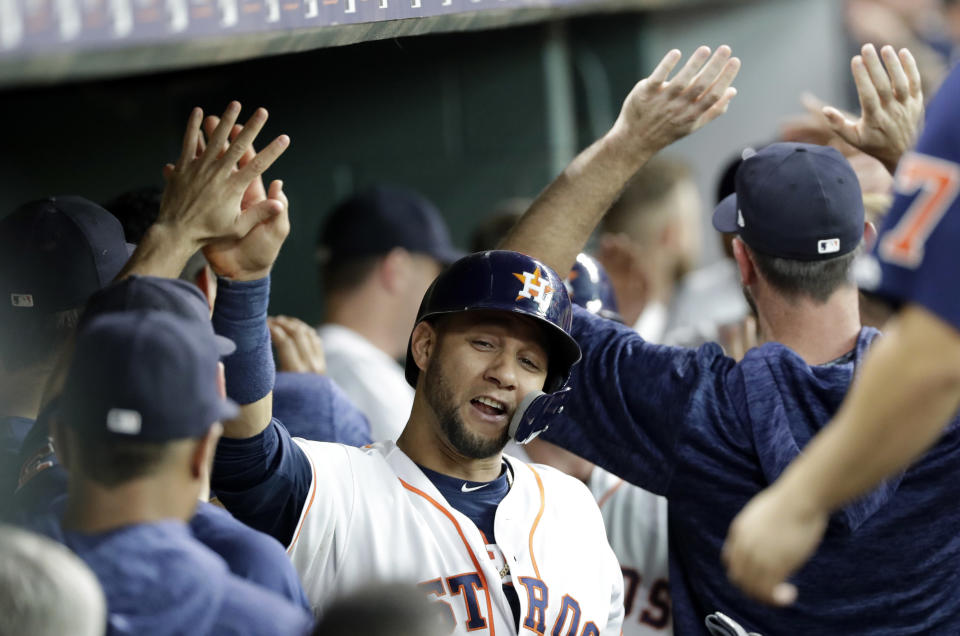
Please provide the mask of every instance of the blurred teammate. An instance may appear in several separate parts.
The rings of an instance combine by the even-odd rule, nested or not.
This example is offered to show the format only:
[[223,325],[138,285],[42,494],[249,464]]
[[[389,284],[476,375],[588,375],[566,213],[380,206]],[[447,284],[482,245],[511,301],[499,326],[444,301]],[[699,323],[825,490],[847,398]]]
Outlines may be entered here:
[[82,197],[60,196],[27,203],[0,221],[0,503],[0,518],[6,517],[9,498],[16,486],[20,467],[19,455],[25,438],[40,410],[42,393],[55,363],[73,332],[87,297],[110,282],[122,268],[129,254],[120,223],[105,210]]
[[318,328],[325,347],[328,373],[367,417],[374,440],[396,439],[402,430],[413,399],[412,389],[406,384],[400,363],[422,294],[442,268],[461,256],[452,246],[446,226],[437,209],[419,194],[400,188],[378,186],[364,191],[338,204],[325,221],[318,240],[318,253],[325,296],[326,322]]
[[0,634],[12,636],[23,634],[33,636],[102,636],[106,623],[106,611],[103,593],[96,578],[87,566],[73,554],[62,546],[42,537],[8,526],[0,526]]
[[[797,589],[783,582],[813,554],[828,525],[830,513],[888,479],[879,489],[888,490],[904,477],[895,477],[943,435],[942,441],[907,475],[924,474],[924,465],[939,454],[958,426],[954,417],[960,400],[960,346],[954,256],[958,242],[960,177],[960,130],[956,115],[960,97],[960,69],[954,68],[930,105],[926,125],[914,151],[902,156],[894,178],[897,196],[875,249],[861,271],[861,282],[903,308],[876,347],[849,396],[829,427],[808,445],[806,452],[767,490],[756,497],[733,522],[725,549],[730,577],[752,595],[767,602],[790,603]],[[911,77],[893,76],[891,81],[880,84],[864,105],[864,116],[881,101],[920,91]],[[955,470],[929,477],[938,481],[929,488],[940,488],[955,480]],[[943,522],[938,513],[929,517],[938,528]]]

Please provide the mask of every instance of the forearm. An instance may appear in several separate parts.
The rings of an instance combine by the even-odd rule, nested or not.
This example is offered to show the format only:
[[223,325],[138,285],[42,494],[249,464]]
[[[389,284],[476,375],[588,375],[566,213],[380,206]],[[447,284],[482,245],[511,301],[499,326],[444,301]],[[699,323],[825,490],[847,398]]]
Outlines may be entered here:
[[869,355],[862,372],[833,422],[813,440],[802,455],[785,473],[776,487],[789,492],[815,509],[831,511],[870,490],[884,479],[904,469],[934,443],[960,404],[960,337],[954,329],[919,307],[911,306],[904,310],[894,326]]
[[213,324],[217,333],[233,340],[237,351],[224,359],[227,395],[241,406],[240,413],[236,419],[224,423],[224,438],[248,438],[260,434],[272,420],[272,395],[275,378],[275,370],[266,319],[269,300],[269,277],[254,281],[232,281],[220,279],[217,299],[213,317]]
[[558,272],[568,272],[593,230],[633,175],[643,166],[652,154],[644,151],[631,151],[628,144],[623,143],[621,131],[616,125],[610,132],[578,155],[573,161],[538,197],[500,246],[503,249],[521,252],[539,259]]

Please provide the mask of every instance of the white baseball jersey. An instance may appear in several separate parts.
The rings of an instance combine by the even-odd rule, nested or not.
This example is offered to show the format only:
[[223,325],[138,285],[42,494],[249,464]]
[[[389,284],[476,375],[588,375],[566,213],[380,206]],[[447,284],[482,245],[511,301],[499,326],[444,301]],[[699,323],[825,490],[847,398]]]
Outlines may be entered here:
[[609,542],[620,564],[624,581],[624,600],[625,614],[622,628],[624,636],[644,636],[672,634],[671,605],[668,583],[669,562],[668,558],[667,511],[666,499],[639,488],[595,466],[591,474],[588,485],[600,508]]
[[623,613],[623,581],[617,561],[606,540],[602,519],[590,492],[580,482],[549,467],[530,465],[504,455],[514,476],[512,486],[497,508],[494,524],[496,544],[487,544],[478,527],[467,517],[451,507],[426,475],[392,442],[384,441],[363,449],[295,439],[310,461],[313,479],[289,551],[312,606],[320,612],[334,597],[375,581],[417,583],[426,594],[448,607],[457,633],[517,634],[513,612],[502,585],[514,585],[520,601],[520,632],[577,636],[620,634]]

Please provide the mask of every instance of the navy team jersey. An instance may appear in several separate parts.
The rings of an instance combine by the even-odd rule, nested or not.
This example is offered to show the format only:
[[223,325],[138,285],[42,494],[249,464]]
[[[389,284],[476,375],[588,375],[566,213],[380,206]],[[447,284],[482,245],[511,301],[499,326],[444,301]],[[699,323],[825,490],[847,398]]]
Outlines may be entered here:
[[544,432],[544,438],[575,452],[635,485],[668,498],[670,584],[676,634],[705,634],[704,616],[720,610],[753,631],[765,634],[960,634],[960,484],[955,471],[960,457],[960,424],[954,420],[936,445],[917,465],[833,515],[823,544],[810,562],[792,579],[799,586],[799,600],[790,608],[774,608],[751,601],[728,581],[719,556],[730,522],[750,499],[774,481],[830,419],[842,402],[854,373],[878,332],[864,327],[852,352],[830,364],[811,366],[784,345],[770,342],[751,350],[740,363],[724,355],[720,347],[712,343],[693,349],[650,344],[630,329],[575,307],[573,333],[583,349],[583,360],[574,370],[570,381],[576,398],[567,401],[565,412]]
[[131,635],[204,634],[273,636],[277,634],[306,635],[313,620],[309,613],[279,596],[232,575],[223,560],[192,537],[187,526],[180,521],[163,521],[154,523],[129,525],[109,532],[93,534],[64,531],[60,539],[91,567],[101,584],[107,601],[109,636]]
[[904,155],[898,165],[895,177],[896,197],[873,252],[873,260],[868,258],[858,268],[858,281],[863,288],[899,303],[917,303],[960,330],[960,297],[954,277],[960,269],[957,250],[960,245],[960,65],[952,70],[929,106],[926,123],[915,150]]
[[342,443],[353,446],[364,446],[372,442],[369,422],[366,417],[349,399],[330,377],[313,373],[277,372],[273,394],[273,415],[285,426],[292,437],[299,437],[310,440]]

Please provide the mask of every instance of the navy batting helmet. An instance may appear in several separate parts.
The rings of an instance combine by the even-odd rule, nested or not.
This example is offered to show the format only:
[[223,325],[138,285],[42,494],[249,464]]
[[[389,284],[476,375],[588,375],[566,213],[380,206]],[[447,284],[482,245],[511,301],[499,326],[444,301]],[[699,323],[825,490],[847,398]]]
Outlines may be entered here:
[[[444,315],[468,311],[487,310],[504,311],[531,317],[541,325],[549,337],[548,372],[543,392],[534,392],[523,399],[511,422],[511,434],[521,443],[528,441],[544,430],[551,414],[561,411],[568,391],[566,387],[572,368],[580,359],[580,348],[570,334],[572,322],[572,305],[563,282],[553,270],[538,260],[516,252],[493,250],[469,255],[456,261],[433,282],[424,295],[415,324]],[[415,387],[419,373],[408,344],[405,371],[407,382]]]
[[588,254],[580,253],[565,282],[568,291],[573,303],[585,308],[589,311],[602,317],[623,323],[618,307],[613,287],[605,270],[597,260]]

